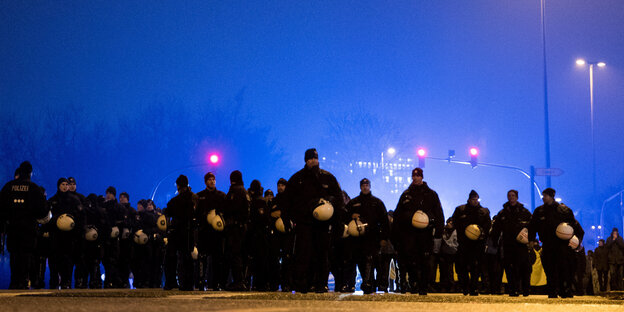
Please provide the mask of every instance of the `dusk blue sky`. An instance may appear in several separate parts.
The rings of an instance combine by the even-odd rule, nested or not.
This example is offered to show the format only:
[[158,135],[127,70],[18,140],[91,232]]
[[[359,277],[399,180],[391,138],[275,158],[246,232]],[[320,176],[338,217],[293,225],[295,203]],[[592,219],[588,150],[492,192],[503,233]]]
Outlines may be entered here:
[[[389,137],[386,147],[406,145],[398,138],[410,137],[412,145],[397,151],[405,157],[414,157],[417,146],[427,147],[430,156],[445,157],[448,149],[456,149],[458,159],[468,159],[468,147],[480,147],[479,161],[512,165],[528,170],[530,166],[544,167],[543,59],[539,1],[440,0],[430,1],[2,1],[0,11],[0,114],[26,118],[20,125],[25,136],[38,119],[28,117],[43,110],[66,116],[65,107],[81,108],[78,120],[86,120],[115,147],[112,156],[102,157],[96,150],[77,155],[83,167],[96,169],[76,172],[69,161],[58,173],[56,163],[47,163],[34,146],[26,150],[6,134],[3,138],[10,159],[1,163],[4,180],[8,181],[21,160],[37,158],[34,181],[45,186],[52,196],[59,176],[78,176],[80,192],[102,194],[109,184],[130,193],[132,202],[147,197],[157,181],[167,174],[196,163],[195,155],[210,150],[221,152],[223,161],[217,169],[218,188],[227,191],[229,171],[240,168],[248,185],[254,177],[273,190],[279,177],[287,178],[303,166],[304,150],[318,146],[320,156],[328,156],[346,146],[326,143],[334,134],[327,121],[358,111],[396,126],[371,130]],[[577,58],[607,62],[607,67],[595,70],[595,122],[597,166],[597,204],[624,188],[623,100],[624,96],[624,1],[546,0],[546,35],[552,159],[552,167],[564,169],[564,175],[553,178],[553,186],[568,205],[581,214],[585,227],[599,222],[591,200],[591,154],[588,68],[574,65]],[[157,103],[175,110],[178,106],[190,111],[200,107],[244,117],[241,125],[221,120],[219,114],[195,117],[203,122],[184,131],[184,139],[223,124],[251,129],[231,136],[207,137],[201,148],[173,145],[163,153],[182,156],[144,169],[144,155],[124,151],[147,147],[141,132],[120,142],[112,134],[126,133],[117,124],[124,117],[136,125],[154,121],[139,115]],[[520,200],[530,206],[528,181],[523,176],[504,170],[455,166],[428,161],[424,178],[439,193],[448,217],[455,206],[464,203],[471,188],[480,192],[482,203],[496,213],[505,201],[508,188],[520,189]],[[351,196],[357,196],[359,176],[338,176],[339,182]],[[194,190],[202,190],[205,168],[182,171],[190,176]],[[166,113],[155,129],[164,129],[177,119]],[[399,195],[378,194],[392,210]],[[43,136],[41,143],[53,148],[59,138]],[[179,132],[175,129],[155,133],[161,137],[175,137]],[[172,192],[174,175],[164,188]],[[258,138],[248,138],[256,130],[263,132]],[[376,139],[362,135],[362,144]],[[3,124],[0,133],[10,133]],[[543,189],[544,178],[537,179]]]

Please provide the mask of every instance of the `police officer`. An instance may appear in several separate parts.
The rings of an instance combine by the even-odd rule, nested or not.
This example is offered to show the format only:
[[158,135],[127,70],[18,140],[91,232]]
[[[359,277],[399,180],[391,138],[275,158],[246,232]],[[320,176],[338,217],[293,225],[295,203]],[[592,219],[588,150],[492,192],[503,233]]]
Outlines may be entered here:
[[244,187],[242,173],[236,169],[230,175],[230,187],[227,194],[223,214],[225,221],[225,242],[226,259],[225,272],[231,272],[233,282],[226,287],[227,290],[238,291],[247,290],[249,285],[245,285],[244,258],[246,252],[244,249],[245,244],[244,240],[247,232],[250,214],[250,203],[251,199]]
[[555,201],[555,190],[551,188],[547,188],[542,192],[544,204],[536,208],[531,219],[528,230],[528,235],[531,246],[536,240],[537,233],[542,244],[542,263],[547,279],[548,298],[555,298],[559,297],[564,298],[573,298],[572,287],[574,271],[574,252],[570,245],[569,240],[560,239],[556,234],[557,228],[560,224],[565,222],[572,227],[574,234],[579,240],[579,247],[584,235],[584,231],[576,219],[572,210],[568,207]]
[[[292,257],[294,241],[294,233],[289,224],[284,226],[283,231],[277,229],[276,224],[277,220],[282,217],[282,210],[284,210],[286,205],[284,196],[287,183],[287,179],[280,178],[277,183],[277,195],[267,204],[270,208],[271,226],[269,265],[270,285],[271,290],[276,290],[281,286],[282,292],[290,292],[292,283]],[[281,224],[285,224],[283,218]]]
[[[311,148],[304,153],[305,167],[297,172],[289,179],[286,189],[286,209],[282,215],[286,225],[291,219],[295,224],[295,249],[294,253],[295,263],[294,276],[296,276],[296,291],[303,293],[313,290],[318,293],[327,292],[327,286],[329,270],[330,226],[337,226],[343,220],[346,213],[340,186],[335,177],[329,172],[319,168],[318,153],[315,148]],[[324,201],[328,201],[333,207],[333,213],[328,220],[320,220],[314,217],[313,213],[320,203],[327,207]]]
[[149,286],[145,287],[156,288],[162,288],[162,281],[164,261],[166,250],[166,246],[168,241],[167,234],[167,228],[168,220],[151,199],[147,199],[146,210],[149,214],[152,214],[154,219],[162,221],[161,216],[165,219],[164,231],[162,226],[157,228],[154,234],[150,238],[148,242],[151,246],[153,254],[151,258],[147,259],[150,270],[148,274],[149,282]]
[[222,215],[224,207],[226,194],[216,188],[216,178],[213,172],[208,172],[204,177],[206,188],[197,193],[198,201],[196,216],[198,227],[198,235],[197,246],[199,254],[198,289],[212,288],[214,290],[220,290],[225,288],[227,280],[227,275],[223,273],[224,259],[224,242],[223,233],[215,230],[208,221],[208,215]]
[[[355,270],[356,265],[358,266],[362,279],[361,289],[365,294],[369,294],[375,291],[374,276],[374,269],[375,257],[378,256],[381,246],[386,246],[389,236],[389,228],[387,212],[385,205],[380,199],[372,195],[369,180],[365,178],[360,181],[360,195],[350,200],[346,207],[348,217],[345,223],[350,223],[355,234],[357,230],[358,235],[347,238],[347,248],[350,249],[350,259],[347,260],[347,275],[351,279],[349,285],[354,284]],[[361,227],[358,227],[358,222],[361,222]]]
[[102,289],[102,283],[100,267],[104,250],[103,247],[104,243],[108,238],[110,231],[110,227],[107,222],[107,217],[104,208],[99,206],[98,202],[97,195],[92,193],[87,196],[84,208],[86,219],[86,228],[89,230],[95,230],[97,233],[97,238],[94,240],[85,240],[84,247],[84,258],[85,270],[84,274],[81,278],[88,283],[89,288],[94,289]]
[[29,264],[35,247],[37,226],[37,220],[46,217],[49,211],[45,201],[45,197],[39,186],[31,181],[32,170],[32,166],[29,162],[25,161],[20,166],[18,170],[19,177],[16,179],[7,183],[0,192],[0,224],[8,223],[5,230],[7,237],[7,248],[10,253],[10,261],[11,275],[9,289],[27,289],[28,285]]
[[[197,202],[197,196],[190,189],[188,185],[188,178],[181,174],[176,180],[178,195],[169,201],[163,213],[172,220],[169,228],[168,226],[168,243],[166,247],[165,264],[165,291],[176,287],[176,269],[179,269],[177,276],[179,283],[179,289],[183,291],[190,291],[194,290],[193,275],[193,260],[191,254],[195,245],[193,231],[193,219]],[[178,267],[178,259],[182,260]]]
[[[85,247],[86,241],[83,236],[83,238],[78,239],[74,251],[74,256],[73,256],[75,265],[74,284],[75,288],[87,288],[87,282],[84,277],[88,275],[85,260]],[[83,208],[87,207],[87,201],[85,196],[77,192],[76,178],[72,177],[68,177],[68,192],[78,198]]]
[[[50,236],[50,232],[51,226],[50,222],[51,214],[42,219],[38,219],[36,245],[33,257],[33,261],[30,267],[30,274],[31,288],[36,289],[45,288],[45,278],[48,260],[52,253],[52,244]],[[41,187],[44,197],[47,197],[47,193],[43,187]]]
[[[430,271],[430,260],[432,253],[439,253],[444,224],[444,215],[438,195],[423,180],[424,176],[422,168],[415,168],[412,172],[412,182],[406,191],[402,193],[394,213],[393,232],[393,244],[398,254],[398,262],[401,267],[401,292],[405,293],[408,289],[412,293],[427,294]],[[412,221],[417,210],[423,212],[428,220],[423,220],[421,225],[417,228]],[[406,273],[410,275],[409,284],[407,284]]]
[[120,251],[118,271],[121,279],[121,288],[129,288],[129,278],[131,270],[130,263],[133,253],[133,249],[136,244],[134,244],[132,235],[136,230],[134,229],[135,225],[137,212],[130,204],[129,199],[129,194],[126,192],[122,192],[119,197],[119,203],[122,210],[123,221],[120,225]]
[[[67,289],[71,288],[74,265],[74,261],[76,256],[76,249],[84,234],[85,218],[84,212],[79,198],[69,192],[68,180],[65,178],[60,178],[57,183],[57,192],[49,201],[52,214],[52,224],[57,226],[53,228],[51,233],[53,248],[54,265],[56,266],[56,270],[51,269],[50,286],[55,288],[57,284],[57,279],[60,275],[60,280],[58,283],[62,289]],[[63,226],[63,219],[72,218],[74,224],[70,226]],[[58,276],[56,274],[57,270]]]
[[519,296],[520,290],[525,297],[529,295],[531,265],[529,261],[528,236],[528,229],[531,218],[531,214],[529,210],[524,207],[522,203],[518,202],[518,190],[509,190],[507,194],[508,201],[503,205],[503,209],[495,216],[490,235],[497,238],[502,232],[502,247],[504,268],[506,273],[509,289],[509,296]]
[[250,241],[249,251],[251,255],[252,263],[251,269],[253,276],[253,281],[252,290],[261,291],[269,291],[269,253],[270,249],[269,240],[271,228],[271,219],[269,207],[263,195],[263,188],[259,180],[252,180],[249,190],[249,194],[251,198],[250,211],[250,228],[249,233]]
[[[481,206],[479,202],[479,196],[476,191],[471,190],[467,203],[456,207],[452,217],[453,222],[457,231],[458,247],[456,267],[460,284],[463,289],[463,295],[479,296],[477,290],[479,277],[484,257],[486,239],[491,227],[491,222],[490,213],[488,209]],[[466,234],[466,229],[470,226],[470,239]]]
[[[134,243],[133,250],[132,269],[134,277],[133,286],[136,288],[145,288],[150,286],[150,273],[153,272],[152,266],[154,262],[150,260],[154,257],[154,235],[158,232],[156,215],[153,211],[149,212],[146,208],[147,204],[147,200],[140,200],[137,204],[137,213],[135,217],[135,221],[133,226],[132,241],[134,241],[136,235],[137,239]],[[142,243],[140,234],[142,233],[149,238],[146,243]]]
[[104,242],[104,252],[103,263],[105,270],[105,275],[104,288],[121,288],[123,285],[119,270],[120,252],[119,238],[120,232],[123,228],[124,218],[124,209],[118,202],[116,196],[116,190],[113,186],[109,186],[106,190],[105,198],[102,206],[104,209],[107,221],[107,228],[111,228],[109,233],[102,233],[106,238]]

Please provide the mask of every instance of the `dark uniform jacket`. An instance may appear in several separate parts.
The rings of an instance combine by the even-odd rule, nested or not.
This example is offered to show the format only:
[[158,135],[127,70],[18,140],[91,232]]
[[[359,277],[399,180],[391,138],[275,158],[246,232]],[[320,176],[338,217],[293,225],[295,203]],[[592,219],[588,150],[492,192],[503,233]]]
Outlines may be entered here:
[[[524,227],[528,229],[531,219],[531,214],[529,210],[525,208],[519,201],[515,206],[511,206],[508,202],[503,205],[503,209],[494,217],[492,225],[492,230],[490,234],[493,238],[498,238],[502,232],[503,238],[503,246],[515,246],[517,245],[526,246],[516,241],[517,236]],[[492,240],[496,243],[499,240]]]
[[334,210],[332,217],[328,222],[343,221],[345,213],[343,197],[341,189],[335,177],[329,172],[316,167],[312,168],[304,167],[290,178],[287,184],[285,192],[286,200],[286,209],[282,211],[284,220],[292,220],[295,224],[320,224],[321,221],[316,220],[313,216],[313,211],[321,198],[330,201]]
[[556,236],[556,228],[560,223],[565,222],[569,224],[574,230],[574,236],[575,234],[581,243],[584,235],[583,229],[575,218],[572,210],[565,205],[554,202],[550,205],[542,205],[536,208],[533,214],[529,227],[529,241],[535,241],[536,235],[537,233],[544,246],[555,244],[561,244],[566,245],[570,242],[560,239]]
[[7,238],[7,247],[9,252],[19,249],[27,251],[32,251],[35,247],[35,243],[37,232],[37,220],[45,217],[49,211],[44,194],[39,186],[26,178],[12,180],[4,186],[0,192],[0,230],[3,224],[8,223],[6,228]]
[[608,260],[610,264],[624,264],[624,241],[622,237],[618,235],[618,237],[614,240],[612,236],[608,238],[605,245],[608,251]]
[[193,227],[193,221],[197,201],[197,197],[194,193],[187,189],[184,189],[167,203],[167,207],[163,211],[166,217],[171,219],[170,226],[167,228],[170,242],[176,244],[176,246],[182,250],[192,250],[194,244]]
[[[459,250],[469,248],[475,244],[484,243],[490,230],[491,226],[490,212],[487,208],[480,206],[482,205],[472,206],[469,203],[456,207],[452,217],[454,226],[457,230],[457,235],[459,247]],[[466,237],[465,232],[466,228],[472,224],[476,224],[481,229],[481,235],[477,241],[470,240]]]
[[250,215],[250,198],[243,185],[234,184],[236,185],[231,185],[227,194],[223,214],[225,221],[225,226],[244,227],[248,226]]
[[607,271],[609,270],[609,266],[608,251],[607,247],[603,245],[598,247],[594,250],[593,259],[593,266],[599,271]]
[[[402,193],[394,213],[393,232],[393,242],[396,246],[400,246],[402,240],[421,239],[425,239],[430,240],[432,235],[436,238],[441,238],[444,227],[444,216],[440,201],[437,193],[428,187],[427,183],[425,182],[421,185],[412,184]],[[423,229],[418,229],[412,225],[412,220],[414,213],[419,210],[423,211],[429,218],[429,225]],[[427,240],[427,244],[432,243]]]
[[214,190],[205,189],[197,193],[198,198],[198,202],[196,212],[196,217],[200,233],[211,229],[211,225],[208,223],[207,218],[209,212],[214,209],[216,214],[222,214],[224,209],[226,193],[220,191],[215,188]]
[[347,215],[345,222],[347,224],[352,221],[351,216],[355,213],[360,214],[360,221],[365,224],[367,224],[364,238],[375,241],[384,240],[388,240],[389,236],[389,225],[386,207],[382,201],[370,193],[366,195],[362,194],[350,200],[346,207]]

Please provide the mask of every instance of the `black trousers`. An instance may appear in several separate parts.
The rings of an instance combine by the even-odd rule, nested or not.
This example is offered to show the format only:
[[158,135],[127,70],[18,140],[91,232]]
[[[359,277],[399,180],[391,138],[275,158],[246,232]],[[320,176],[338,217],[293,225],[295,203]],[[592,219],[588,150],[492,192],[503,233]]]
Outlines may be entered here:
[[504,254],[504,260],[503,258],[504,267],[508,282],[508,293],[521,293],[528,294],[530,289],[530,285],[531,265],[529,259],[529,251],[526,245],[519,244],[513,243],[515,244],[506,244],[503,246]]
[[30,264],[32,260],[32,252],[23,251],[17,250],[19,251],[10,252],[10,265],[11,273],[9,289],[28,289],[28,285]]
[[547,281],[547,288],[549,296],[563,296],[572,294],[572,287],[574,279],[574,265],[573,267],[574,256],[573,251],[565,244],[557,242],[552,244],[544,244],[542,250],[542,262]]
[[365,292],[373,292],[375,287],[374,280],[374,258],[378,253],[378,248],[374,248],[380,244],[377,241],[363,237],[350,237],[346,239],[347,248],[350,252],[347,261],[346,273],[349,279],[347,283],[350,286],[355,284],[356,266],[359,270],[362,278],[361,290]]
[[375,268],[376,274],[375,281],[375,285],[378,291],[388,292],[389,280],[390,263],[394,256],[393,254],[382,253],[375,256]]
[[193,260],[191,254],[193,246],[190,238],[190,234],[185,231],[181,231],[169,236],[168,243],[166,247],[165,258],[165,287],[170,288],[175,288],[178,280],[180,290],[193,290],[194,286],[193,275]]
[[[403,292],[408,290],[413,293],[419,292],[425,294],[428,290],[430,279],[433,238],[431,235],[422,235],[408,239],[401,242],[398,249],[398,262],[400,266],[401,291]],[[406,281],[406,275],[409,276]]]
[[456,267],[458,278],[464,294],[472,293],[476,293],[478,289],[478,283],[481,272],[481,267],[484,257],[484,250],[485,248],[483,243],[474,243],[476,244],[471,244],[462,248],[461,243],[458,249]]
[[105,270],[105,279],[104,283],[105,288],[117,288],[121,287],[121,280],[119,275],[118,266],[120,253],[119,242],[118,238],[106,238],[103,246],[104,250],[102,262]]
[[232,225],[228,228],[226,228],[225,239],[226,240],[225,247],[225,261],[224,270],[225,274],[231,274],[232,278],[232,284],[229,286],[236,288],[232,290],[242,290],[248,286],[244,284],[246,274],[244,264],[244,258],[246,254],[244,247],[245,245],[246,231],[245,227],[237,225]]
[[607,270],[599,270],[597,271],[598,275],[598,278],[600,287],[600,291],[606,291],[607,287],[608,275],[609,271]]
[[295,231],[296,235],[295,237],[294,256],[295,266],[294,270],[295,282],[295,290],[299,292],[307,292],[312,285],[318,289],[327,287],[329,271],[329,260],[330,236],[328,226],[324,224],[318,225],[297,224]]

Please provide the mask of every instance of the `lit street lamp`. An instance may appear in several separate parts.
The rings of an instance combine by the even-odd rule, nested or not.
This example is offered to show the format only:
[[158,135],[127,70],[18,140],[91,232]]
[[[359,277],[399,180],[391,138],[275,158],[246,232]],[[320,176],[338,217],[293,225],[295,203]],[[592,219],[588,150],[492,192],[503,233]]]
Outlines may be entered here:
[[589,72],[590,94],[590,108],[591,130],[592,159],[592,186],[593,184],[592,200],[595,201],[596,191],[596,165],[595,148],[594,125],[594,103],[593,80],[593,70],[594,66],[603,67],[607,65],[603,62],[588,62],[583,59],[577,59],[576,62],[577,66],[584,66],[589,63]]

